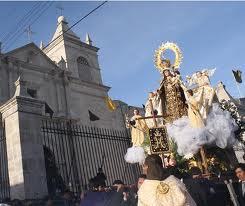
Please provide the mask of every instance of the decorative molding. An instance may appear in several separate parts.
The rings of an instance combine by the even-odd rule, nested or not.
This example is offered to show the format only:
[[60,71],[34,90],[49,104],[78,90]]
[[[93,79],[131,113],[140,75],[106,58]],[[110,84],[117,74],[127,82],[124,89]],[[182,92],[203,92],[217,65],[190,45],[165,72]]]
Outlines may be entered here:
[[45,102],[35,99],[27,97],[19,96],[15,96],[9,100],[4,104],[0,106],[0,111],[2,115],[2,119],[4,119],[16,112],[21,112],[30,113],[38,115],[42,115],[42,109],[45,103]]

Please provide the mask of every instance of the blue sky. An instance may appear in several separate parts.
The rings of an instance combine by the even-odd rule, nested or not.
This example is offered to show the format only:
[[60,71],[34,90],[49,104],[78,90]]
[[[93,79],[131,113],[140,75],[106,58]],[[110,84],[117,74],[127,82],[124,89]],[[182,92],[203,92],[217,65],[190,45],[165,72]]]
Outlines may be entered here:
[[[183,63],[180,71],[183,77],[201,68],[216,67],[216,72],[212,78],[212,83],[215,85],[220,81],[224,82],[228,90],[233,96],[238,97],[238,94],[231,70],[235,68],[240,68],[243,72],[243,77],[244,81],[245,54],[244,50],[245,46],[245,2],[109,2],[100,9],[83,21],[72,30],[84,41],[87,31],[93,41],[94,45],[100,48],[99,55],[99,59],[104,83],[112,87],[109,94],[114,99],[119,99],[133,105],[143,105],[147,97],[147,93],[157,88],[161,77],[159,72],[155,69],[153,61],[154,52],[162,42],[171,41],[176,42],[182,50],[184,56]],[[32,29],[35,33],[31,38],[38,46],[42,39],[46,45],[50,40],[56,28],[57,20],[59,13],[56,6],[61,4],[64,9],[63,14],[71,25],[100,3],[101,2],[54,2],[39,19],[39,20],[32,25]],[[0,2],[0,23],[1,27],[0,38],[16,24],[20,18],[30,10],[36,2]],[[14,43],[9,42],[9,49],[13,49],[29,42],[27,36],[24,32]],[[244,83],[240,86],[243,95],[245,95],[245,88]]]

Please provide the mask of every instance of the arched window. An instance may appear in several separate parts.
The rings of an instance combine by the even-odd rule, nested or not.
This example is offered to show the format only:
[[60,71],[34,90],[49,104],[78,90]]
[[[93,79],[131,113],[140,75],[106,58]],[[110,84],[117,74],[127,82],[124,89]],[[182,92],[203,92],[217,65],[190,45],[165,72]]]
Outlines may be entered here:
[[80,64],[84,65],[89,66],[89,64],[86,58],[82,57],[78,57],[77,62]]
[[83,57],[82,58],[81,56],[77,58],[78,71],[80,79],[86,81],[91,81],[92,79],[90,68],[90,66],[87,59]]

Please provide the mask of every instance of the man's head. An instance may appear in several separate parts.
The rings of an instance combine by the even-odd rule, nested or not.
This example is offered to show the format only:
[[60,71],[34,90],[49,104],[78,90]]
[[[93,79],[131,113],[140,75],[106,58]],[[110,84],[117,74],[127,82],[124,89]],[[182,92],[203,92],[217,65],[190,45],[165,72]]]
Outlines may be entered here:
[[124,185],[124,183],[120,180],[115,180],[113,183],[113,187],[116,187],[117,189],[118,192]]
[[153,154],[146,156],[145,162],[143,166],[143,173],[147,175],[147,179],[154,180],[162,180],[163,174],[163,164],[161,159],[159,155]]
[[104,191],[104,187],[100,185],[99,184],[98,189],[99,192]]
[[245,164],[239,163],[235,168],[235,173],[238,179],[242,181],[245,181]]
[[98,170],[99,173],[102,173],[103,171],[102,167],[101,169],[100,167]]
[[146,178],[146,175],[145,174],[141,174],[138,179],[138,181],[137,186],[139,190],[140,187],[143,183]]
[[139,110],[138,109],[134,109],[134,115],[139,115]]

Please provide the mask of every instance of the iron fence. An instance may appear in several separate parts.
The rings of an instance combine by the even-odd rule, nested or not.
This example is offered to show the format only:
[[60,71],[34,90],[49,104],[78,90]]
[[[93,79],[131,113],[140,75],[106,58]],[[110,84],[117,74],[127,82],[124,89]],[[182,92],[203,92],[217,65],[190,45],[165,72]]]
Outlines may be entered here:
[[130,144],[130,139],[126,130],[122,131],[83,126],[73,123],[70,121],[48,120],[42,120],[42,126],[43,140],[48,187],[50,193],[55,192],[56,189],[61,190],[68,187],[73,193],[79,193],[83,188],[87,188],[90,179],[97,175],[98,168],[102,168],[107,177],[106,181],[107,185],[112,185],[113,181],[117,179],[121,179],[127,184],[131,184],[135,182],[140,172],[140,169],[138,165],[132,165],[125,162],[124,156]]
[[10,188],[9,181],[8,168],[7,153],[6,142],[5,131],[3,126],[0,126],[0,199],[3,200],[10,197]]

